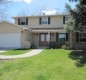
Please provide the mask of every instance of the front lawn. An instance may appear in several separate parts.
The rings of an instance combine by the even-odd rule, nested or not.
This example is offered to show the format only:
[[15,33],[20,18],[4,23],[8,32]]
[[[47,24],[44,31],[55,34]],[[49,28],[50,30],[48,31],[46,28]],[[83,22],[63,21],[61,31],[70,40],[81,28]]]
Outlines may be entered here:
[[17,55],[26,53],[32,50],[30,49],[17,49],[13,50],[9,50],[5,52],[0,53],[0,55]]
[[32,57],[20,59],[8,60],[1,60],[0,63],[0,80],[86,80],[86,61],[83,66],[79,66],[75,64],[78,63],[79,59],[78,57],[77,60],[75,59],[73,59],[74,54],[73,56],[72,51],[68,50],[56,49],[46,49],[39,54]]

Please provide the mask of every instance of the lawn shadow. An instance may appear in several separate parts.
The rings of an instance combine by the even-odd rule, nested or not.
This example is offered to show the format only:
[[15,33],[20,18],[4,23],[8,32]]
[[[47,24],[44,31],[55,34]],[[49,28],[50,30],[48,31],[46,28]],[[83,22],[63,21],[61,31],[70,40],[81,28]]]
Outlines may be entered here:
[[76,65],[78,67],[83,67],[86,63],[86,50],[73,50],[69,55],[70,58],[74,60],[76,60],[75,66]]
[[13,49],[16,50],[29,50],[29,48],[19,48],[17,49]]

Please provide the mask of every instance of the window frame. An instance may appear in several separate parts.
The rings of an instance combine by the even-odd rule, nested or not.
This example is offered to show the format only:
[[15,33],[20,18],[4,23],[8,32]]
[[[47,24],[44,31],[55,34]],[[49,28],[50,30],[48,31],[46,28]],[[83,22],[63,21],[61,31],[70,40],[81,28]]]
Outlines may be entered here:
[[[48,34],[46,33],[41,33],[40,36],[40,41],[44,42],[48,42]],[[43,37],[42,38],[42,36],[43,36]],[[43,40],[43,38],[44,38],[44,39]]]
[[49,23],[49,17],[41,17],[41,25],[48,25]]
[[[58,42],[61,43],[66,42],[66,33],[58,33],[58,38]],[[59,37],[60,34],[64,34],[65,36],[65,40],[62,42],[59,41],[59,39],[62,39],[60,38]]]
[[81,33],[85,34],[84,33],[86,34],[86,32],[79,32],[79,41],[81,43],[86,43],[86,42],[80,40],[82,38],[86,38],[86,37],[82,37],[81,34]]
[[[20,25],[26,25],[26,19],[27,18],[20,18]],[[25,24],[21,24],[24,22]]]

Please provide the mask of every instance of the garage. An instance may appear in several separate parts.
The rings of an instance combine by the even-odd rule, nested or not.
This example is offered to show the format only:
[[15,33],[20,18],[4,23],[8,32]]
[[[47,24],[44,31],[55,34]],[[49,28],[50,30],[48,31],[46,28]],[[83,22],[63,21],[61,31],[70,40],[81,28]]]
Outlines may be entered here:
[[22,28],[19,26],[12,23],[7,22],[3,21],[5,22],[1,22],[0,25],[0,49],[4,48],[2,49],[7,48],[8,49],[9,48],[13,48],[11,49],[17,48],[21,48],[21,34]]
[[12,34],[8,33],[6,34],[0,34],[0,48],[20,48],[21,47],[20,44],[20,34],[16,33],[10,33]]

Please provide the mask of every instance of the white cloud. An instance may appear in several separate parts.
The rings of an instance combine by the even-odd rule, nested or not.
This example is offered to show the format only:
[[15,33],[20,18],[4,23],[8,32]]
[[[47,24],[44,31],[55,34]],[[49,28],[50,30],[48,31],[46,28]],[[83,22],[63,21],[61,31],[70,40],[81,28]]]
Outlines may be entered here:
[[32,0],[24,0],[24,2],[29,3],[31,3]]
[[42,14],[49,15],[53,15],[57,14],[57,11],[55,10],[42,10]]
[[32,0],[13,0],[11,1],[18,2],[22,2],[31,3]]

